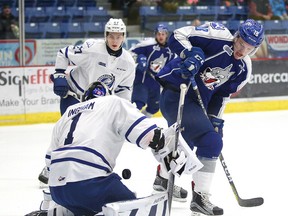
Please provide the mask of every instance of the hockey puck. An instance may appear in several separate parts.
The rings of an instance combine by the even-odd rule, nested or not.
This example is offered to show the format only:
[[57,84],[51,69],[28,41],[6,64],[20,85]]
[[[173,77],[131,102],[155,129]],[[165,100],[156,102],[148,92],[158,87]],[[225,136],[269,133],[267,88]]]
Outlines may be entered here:
[[122,177],[125,179],[130,179],[131,175],[131,171],[128,169],[124,169],[122,172]]

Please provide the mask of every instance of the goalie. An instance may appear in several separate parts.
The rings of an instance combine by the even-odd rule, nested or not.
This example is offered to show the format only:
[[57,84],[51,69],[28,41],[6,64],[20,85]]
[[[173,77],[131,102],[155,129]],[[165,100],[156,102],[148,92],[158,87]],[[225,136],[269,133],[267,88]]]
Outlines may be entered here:
[[[128,101],[117,96],[111,95],[107,87],[102,82],[93,82],[85,92],[82,99],[83,102],[70,106],[56,124],[53,130],[51,143],[46,155],[46,162],[49,172],[49,188],[53,201],[62,207],[67,209],[75,215],[83,215],[87,216],[95,214],[102,211],[102,207],[109,203],[136,199],[135,194],[126,187],[121,181],[121,179],[113,170],[116,164],[116,159],[120,152],[125,140],[137,144],[138,147],[145,149],[150,147],[156,159],[160,162],[166,161],[166,169],[177,175],[184,173],[190,174],[201,168],[201,164],[191,151],[183,139],[180,140],[176,158],[172,158],[172,153],[175,143],[175,124],[164,130],[159,128],[153,121],[145,116],[133,105]],[[107,215],[116,215],[110,213]]]

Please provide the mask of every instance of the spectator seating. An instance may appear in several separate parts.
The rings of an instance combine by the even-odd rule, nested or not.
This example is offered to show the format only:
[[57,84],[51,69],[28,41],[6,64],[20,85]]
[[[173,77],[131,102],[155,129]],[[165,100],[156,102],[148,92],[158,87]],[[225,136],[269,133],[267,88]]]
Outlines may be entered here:
[[85,23],[84,21],[83,26],[83,31],[87,33],[86,36],[86,37],[91,38],[95,38],[99,37],[103,38],[104,37],[105,23],[101,22],[89,22]]
[[70,14],[66,12],[68,11],[63,7],[61,6],[56,7],[57,6],[53,7],[46,7],[45,9],[46,13],[50,15],[50,17],[49,21],[53,23],[54,22],[70,22],[71,18]]
[[228,7],[224,6],[203,5],[199,6],[179,6],[177,9],[176,14],[166,12],[162,10],[155,6],[141,6],[139,10],[141,21],[141,26],[142,30],[149,29],[151,25],[147,23],[156,23],[160,21],[173,21],[176,23],[182,21],[192,21],[198,19],[201,21],[222,21],[239,20],[243,20],[247,19],[248,9],[246,6],[232,6]]
[[287,26],[285,29],[285,24],[282,23],[285,23],[281,20],[266,20],[264,23],[265,34],[266,33],[274,34],[281,33],[279,34],[284,33],[285,33],[287,29]]
[[[25,0],[25,33],[27,38],[52,38],[59,37],[63,38],[72,37],[103,37],[104,27],[105,23],[112,17],[104,7],[97,6],[97,0]],[[142,31],[154,31],[155,26],[160,23],[165,23],[170,31],[184,26],[191,25],[195,19],[199,19],[203,23],[206,21],[217,21],[225,25],[233,34],[238,28],[240,23],[247,19],[248,9],[246,6],[217,6],[198,4],[201,6],[179,6],[176,12],[172,13],[163,10],[159,7],[155,6],[141,6],[139,9]],[[288,33],[288,21],[275,20],[269,21],[257,21],[263,23],[266,33],[270,34],[277,33]],[[18,17],[18,0],[1,0],[0,5],[7,2],[12,6],[12,13]],[[37,33],[37,28],[40,31]],[[78,23],[78,27],[75,23]]]
[[45,23],[39,23],[39,30],[44,33],[44,38],[65,38],[66,36],[66,30],[62,28],[60,23],[54,22],[47,22]]
[[66,34],[65,37],[68,38],[84,38],[86,36],[86,32],[84,32],[82,25],[82,23],[80,22],[70,22],[68,23],[62,23],[62,29],[64,29],[66,30]]
[[43,32],[39,30],[39,23],[25,23],[25,37],[28,39],[41,39],[43,36]]
[[246,20],[248,17],[248,7],[242,6],[231,6],[231,10],[233,11],[233,20]]
[[175,28],[179,28],[192,25],[192,21],[179,21],[175,22]]
[[25,7],[25,16],[27,17],[27,21],[30,22],[34,23],[37,22],[45,22],[49,21],[50,16],[48,15],[43,7]]
[[69,7],[77,6],[76,5],[77,0],[58,0],[56,4],[56,6]]
[[287,30],[286,31],[287,34],[288,32],[288,20],[282,20],[282,25],[283,29]]
[[198,18],[198,16],[195,12],[193,7],[191,6],[179,6],[176,12],[180,17],[181,18],[177,21],[191,21],[197,18]]
[[100,6],[98,7],[86,7],[85,13],[86,15],[91,17],[90,21],[94,23],[95,22],[107,22],[112,16],[108,14],[108,11],[104,8]]
[[219,6],[221,7],[217,7],[217,20],[230,20],[234,18],[234,14],[235,10],[233,6],[229,7],[223,6]]
[[[57,2],[57,0],[38,0],[40,1],[35,1],[35,2],[34,6],[37,7],[51,7],[56,6]],[[26,5],[26,0],[25,1],[25,7]]]
[[230,20],[226,26],[230,31],[233,35],[237,30],[238,30],[239,26],[242,22],[245,22],[241,20],[232,20],[231,22]]
[[158,7],[154,6],[141,6],[139,10],[139,12],[141,19],[141,28],[143,29],[147,28],[144,26],[149,23],[155,23],[161,20],[161,12],[160,12]]
[[212,21],[217,20],[217,6],[195,6],[194,9],[194,13],[197,14],[198,19],[203,20],[207,20]]
[[94,0],[77,0],[76,2],[76,6],[81,7],[81,6],[84,7],[95,7],[96,5],[96,1]]

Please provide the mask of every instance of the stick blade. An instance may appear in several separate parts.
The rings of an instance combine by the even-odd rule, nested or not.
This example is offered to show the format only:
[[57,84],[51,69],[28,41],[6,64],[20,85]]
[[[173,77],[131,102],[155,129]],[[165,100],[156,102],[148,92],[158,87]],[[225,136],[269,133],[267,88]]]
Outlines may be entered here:
[[239,198],[238,200],[238,204],[242,207],[254,207],[262,205],[264,203],[264,199],[261,197],[256,197],[258,198],[244,199]]

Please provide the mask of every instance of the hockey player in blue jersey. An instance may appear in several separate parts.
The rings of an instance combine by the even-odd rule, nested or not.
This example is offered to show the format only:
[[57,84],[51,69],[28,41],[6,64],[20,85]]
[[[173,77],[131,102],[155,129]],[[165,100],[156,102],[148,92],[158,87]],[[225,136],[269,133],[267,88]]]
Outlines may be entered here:
[[[66,111],[58,121],[54,127],[51,142],[46,154],[46,165],[49,171],[49,187],[53,201],[72,212],[75,215],[82,215],[91,216],[101,211],[103,206],[107,203],[135,199],[135,194],[126,187],[121,181],[121,179],[113,170],[116,164],[116,160],[125,141],[137,144],[137,146],[143,149],[151,148],[153,154],[158,161],[162,163],[164,159],[168,161],[166,168],[175,174],[192,173],[195,166],[201,168],[202,165],[190,149],[184,140],[179,142],[178,153],[176,157],[171,158],[175,143],[175,127],[170,127],[166,129],[159,128],[152,120],[141,113],[132,103],[127,100],[114,95],[110,95],[110,91],[104,83],[94,81],[84,93],[82,98],[83,102],[69,106]],[[142,208],[147,207],[144,202]]]
[[[179,57],[169,63],[158,73],[157,78],[163,87],[160,100],[160,110],[170,126],[176,121],[179,93],[179,84],[186,83],[189,87],[186,97],[183,114],[182,124],[183,128],[182,135],[191,148],[197,147],[196,155],[205,166],[193,175],[192,189],[193,197],[190,208],[194,215],[223,215],[223,209],[213,204],[209,201],[210,189],[216,166],[216,161],[221,152],[223,145],[223,140],[222,142],[224,121],[222,117],[225,106],[232,94],[240,90],[249,80],[252,70],[251,60],[249,56],[255,53],[264,39],[264,33],[263,26],[251,18],[240,24],[238,31],[233,35],[221,24],[214,22],[209,22],[197,27],[191,26],[180,28],[175,30],[169,39],[169,46],[173,52],[177,53]],[[195,81],[197,85],[209,118],[208,119],[200,105],[195,92],[191,86],[191,81]]]
[[160,87],[159,83],[155,79],[155,75],[170,61],[175,58],[176,54],[172,53],[167,44],[169,33],[167,28],[164,24],[160,24],[156,26],[154,33],[155,37],[153,38],[149,38],[137,44],[129,50],[136,61],[137,65],[136,70],[136,76],[133,85],[132,100],[140,111],[146,104],[146,108],[141,111],[148,117],[153,117],[151,116],[159,111]]
[[[148,117],[153,117],[151,116],[159,111],[160,89],[160,85],[155,79],[155,75],[169,62],[177,56],[176,54],[171,52],[170,48],[168,46],[167,41],[169,36],[169,32],[167,27],[163,24],[158,24],[155,29],[154,32],[155,37],[147,39],[137,44],[129,50],[136,61],[137,65],[136,70],[136,76],[133,85],[132,98],[132,102],[136,104],[137,108],[144,114]],[[168,177],[168,173],[162,169],[161,170],[159,165],[157,168],[157,176],[153,184],[153,189],[157,191],[162,191],[166,190],[168,184],[164,177]],[[183,202],[186,201],[187,196],[187,192],[184,188],[174,185],[174,191],[173,196],[174,200]]]

